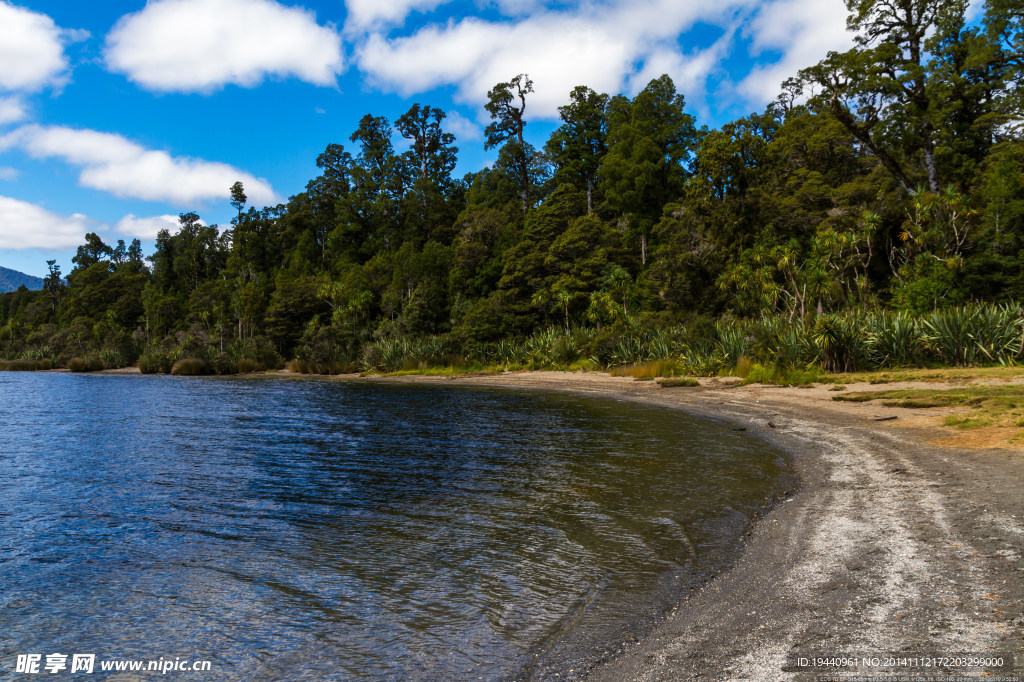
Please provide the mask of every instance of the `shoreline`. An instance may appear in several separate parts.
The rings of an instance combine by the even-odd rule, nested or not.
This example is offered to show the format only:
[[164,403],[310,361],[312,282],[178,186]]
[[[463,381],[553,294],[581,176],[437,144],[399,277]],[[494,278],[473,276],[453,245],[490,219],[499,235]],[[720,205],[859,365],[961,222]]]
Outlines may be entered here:
[[[797,671],[790,669],[795,656],[1014,654],[1019,675],[1024,663],[1024,452],[987,434],[960,434],[937,426],[950,409],[891,408],[869,403],[833,402],[827,388],[732,386],[711,380],[699,388],[663,388],[651,382],[593,373],[530,372],[453,378],[425,376],[373,377],[373,381],[552,390],[643,403],[734,423],[789,453],[802,487],[756,521],[733,566],[680,600],[654,630],[634,643],[615,643],[592,669],[568,671],[545,667],[542,657],[531,679],[648,680],[685,679],[812,680],[829,670]],[[861,669],[858,674],[883,673]]]
[[[635,402],[733,423],[788,453],[802,487],[760,517],[744,540],[734,564],[669,607],[667,617],[637,641],[608,643],[604,657],[588,668],[570,671],[546,665],[541,654],[529,679],[656,680],[814,680],[835,670],[797,671],[791,667],[795,656],[853,656],[993,654],[1014,655],[1019,676],[1024,668],[1024,448],[1009,444],[1008,428],[957,432],[939,425],[955,408],[910,409],[870,403],[833,402],[828,387],[740,386],[712,379],[695,388],[664,388],[652,382],[597,373],[540,371],[466,376],[319,376],[277,372],[251,376],[284,378],[474,386],[490,388],[546,390]],[[852,674],[907,674],[908,670],[860,670]],[[911,386],[907,382],[887,384],[886,389]]]

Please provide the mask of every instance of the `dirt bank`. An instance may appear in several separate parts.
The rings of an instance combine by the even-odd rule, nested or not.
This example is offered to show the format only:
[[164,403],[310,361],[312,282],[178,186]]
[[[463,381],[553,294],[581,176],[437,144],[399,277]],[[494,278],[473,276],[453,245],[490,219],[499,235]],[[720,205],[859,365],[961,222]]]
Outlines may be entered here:
[[[382,380],[559,390],[662,405],[733,422],[789,451],[803,480],[801,490],[755,525],[737,565],[682,601],[657,629],[638,643],[609,645],[605,660],[591,670],[556,670],[540,665],[535,676],[540,679],[647,680],[813,680],[823,672],[792,670],[795,656],[879,656],[900,653],[927,656],[974,653],[1014,654],[1024,664],[1024,452],[1008,443],[1007,431],[983,440],[971,435],[959,441],[953,431],[937,426],[947,410],[916,410],[832,401],[830,388],[727,387],[715,379],[698,388],[663,388],[653,383],[592,373],[534,372],[457,378],[409,377]],[[859,666],[856,675],[877,675],[882,671]],[[908,667],[888,671],[906,674]],[[850,386],[849,390],[878,387]]]

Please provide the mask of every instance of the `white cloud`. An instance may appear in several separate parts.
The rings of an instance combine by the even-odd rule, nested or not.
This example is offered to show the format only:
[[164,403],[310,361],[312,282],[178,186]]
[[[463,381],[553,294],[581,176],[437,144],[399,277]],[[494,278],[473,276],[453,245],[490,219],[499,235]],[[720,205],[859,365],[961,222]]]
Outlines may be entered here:
[[0,249],[33,249],[56,250],[71,248],[82,243],[85,233],[96,229],[95,222],[80,214],[62,216],[48,211],[37,205],[11,198],[0,196]]
[[677,49],[663,48],[652,52],[645,60],[642,68],[629,78],[629,92],[639,92],[652,80],[666,74],[672,78],[678,92],[683,93],[690,102],[705,93],[707,78],[727,55],[734,39],[735,31],[729,30],[709,47],[686,55],[681,54]]
[[965,15],[967,22],[973,22],[979,20],[983,15],[985,7],[985,0],[969,0]]
[[19,96],[4,98],[0,97],[0,125],[18,122],[26,118],[26,111],[23,102]]
[[20,175],[20,172],[15,168],[4,166],[0,166],[0,180],[11,182],[16,181]]
[[230,83],[252,88],[269,76],[292,77],[317,85],[333,86],[343,67],[340,35],[331,27],[317,25],[314,13],[298,8],[286,7],[270,0],[154,0],[138,12],[122,17],[106,37],[105,59],[108,68],[153,91],[209,91]]
[[799,70],[813,65],[825,57],[829,51],[843,51],[853,46],[852,36],[846,29],[847,8],[841,0],[780,0],[761,9],[749,28],[753,40],[752,45],[755,54],[765,50],[777,50],[783,53],[782,58],[775,62],[754,68],[738,87],[741,94],[754,101],[765,102],[775,98],[781,91],[781,83],[788,78],[796,75]]
[[69,37],[47,15],[38,13],[0,1],[0,90],[17,91],[35,91],[50,85],[59,85],[64,80],[68,64],[64,54],[63,41]]
[[[357,52],[360,66],[378,84],[406,95],[447,84],[456,84],[458,101],[480,105],[491,87],[520,73],[528,73],[534,79],[535,93],[528,101],[528,115],[553,118],[575,85],[585,84],[599,91],[618,92],[625,89],[645,61],[670,61],[679,73],[686,73],[688,64],[708,66],[680,54],[677,38],[699,21],[723,24],[731,23],[734,13],[752,0],[699,0],[683,3],[667,0],[645,0],[641,2],[618,1],[599,8],[586,4],[572,11],[536,13],[518,21],[488,22],[472,17],[442,26],[428,26],[407,37],[390,39],[380,33],[370,35]],[[694,83],[707,75],[706,71],[688,76]]]
[[187,206],[198,202],[229,198],[229,187],[236,181],[242,181],[251,202],[267,204],[275,202],[277,197],[269,183],[226,164],[185,157],[174,157],[165,151],[149,150],[119,135],[89,130],[28,125],[0,138],[0,150],[16,145],[35,158],[59,158],[82,168],[78,181],[84,186],[108,192],[119,197],[158,201]]
[[[174,234],[180,229],[179,216],[165,215],[150,217],[137,217],[130,213],[121,219],[115,226],[115,231],[133,237],[150,240],[155,239],[159,231],[165,229]],[[206,224],[200,220],[200,224]]]
[[443,127],[445,131],[455,135],[457,144],[461,141],[483,140],[483,130],[480,125],[463,116],[458,111],[451,111],[446,113],[446,117],[443,122]]
[[[820,60],[830,49],[843,49],[851,43],[845,29],[846,8],[842,0],[585,0],[555,4],[562,9],[540,8],[534,0],[491,0],[505,15],[525,13],[521,18],[490,21],[471,16],[430,23],[407,35],[393,36],[381,27],[370,28],[355,52],[360,67],[372,84],[405,96],[453,84],[456,101],[481,107],[491,86],[523,72],[533,77],[536,92],[528,101],[527,118],[554,118],[572,88],[583,83],[599,91],[636,93],[651,79],[668,72],[684,95],[703,94],[712,75],[725,75],[725,62],[738,47],[738,37],[748,40],[760,63],[729,79],[742,81],[739,95],[759,105],[774,98],[783,79]],[[412,9],[435,5],[432,0],[395,0],[374,6],[399,20]],[[708,26],[722,30],[717,40],[707,45]],[[688,32],[696,28],[699,42],[687,46]]]
[[452,0],[346,0],[347,14],[346,29],[350,31],[385,24],[401,24],[410,12],[415,11],[427,12]]

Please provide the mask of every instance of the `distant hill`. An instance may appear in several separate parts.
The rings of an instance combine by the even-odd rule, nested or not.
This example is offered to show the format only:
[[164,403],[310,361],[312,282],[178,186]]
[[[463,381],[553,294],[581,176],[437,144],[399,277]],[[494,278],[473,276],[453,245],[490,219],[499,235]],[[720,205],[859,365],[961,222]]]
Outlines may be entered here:
[[18,290],[21,285],[25,285],[29,290],[39,290],[43,288],[43,279],[0,266],[0,293]]

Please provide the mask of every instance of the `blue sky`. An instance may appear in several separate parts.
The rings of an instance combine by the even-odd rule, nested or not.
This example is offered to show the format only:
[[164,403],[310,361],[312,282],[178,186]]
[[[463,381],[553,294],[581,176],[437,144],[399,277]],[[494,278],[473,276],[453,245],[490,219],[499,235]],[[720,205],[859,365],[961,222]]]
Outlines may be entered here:
[[242,179],[253,205],[275,204],[301,191],[317,171],[314,158],[331,142],[345,144],[365,113],[396,118],[416,102],[444,108],[460,149],[458,174],[480,169],[496,155],[483,149],[485,92],[497,82],[528,72],[537,91],[527,104],[528,136],[538,145],[546,139],[571,88],[581,83],[603,92],[633,94],[663,72],[672,76],[700,124],[716,125],[761,108],[776,95],[781,81],[835,49],[849,48],[843,0],[565,0],[548,3],[530,0],[332,0],[299,4],[269,0],[163,0],[90,3],[61,0],[0,1],[0,265],[41,276],[50,257],[69,272],[71,257],[86,231],[97,231],[108,243],[140,237],[148,254],[156,231],[183,211],[196,210],[208,224],[229,222],[228,186]]

